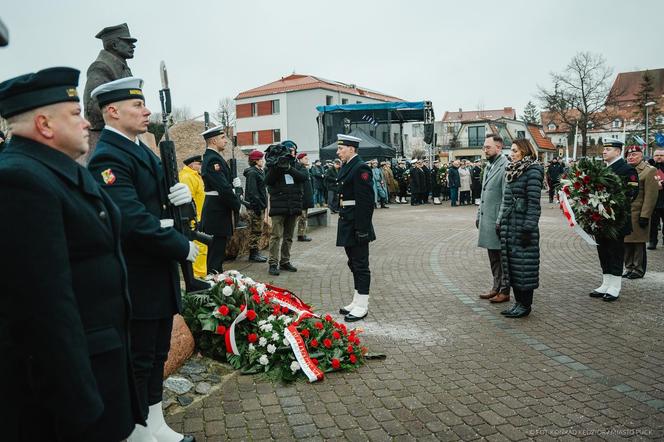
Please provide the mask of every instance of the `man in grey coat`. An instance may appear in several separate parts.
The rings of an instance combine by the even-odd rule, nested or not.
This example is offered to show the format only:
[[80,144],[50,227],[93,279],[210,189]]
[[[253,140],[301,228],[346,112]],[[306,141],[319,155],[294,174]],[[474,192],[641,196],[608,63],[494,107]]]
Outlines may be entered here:
[[502,154],[503,140],[498,134],[487,134],[483,148],[488,161],[484,173],[482,183],[481,201],[477,212],[476,226],[479,230],[478,246],[487,249],[493,278],[493,287],[488,293],[479,295],[481,299],[488,299],[493,303],[507,302],[510,298],[510,288],[503,276],[501,261],[501,247],[499,235],[499,221],[505,183],[505,168],[508,163],[507,158]]

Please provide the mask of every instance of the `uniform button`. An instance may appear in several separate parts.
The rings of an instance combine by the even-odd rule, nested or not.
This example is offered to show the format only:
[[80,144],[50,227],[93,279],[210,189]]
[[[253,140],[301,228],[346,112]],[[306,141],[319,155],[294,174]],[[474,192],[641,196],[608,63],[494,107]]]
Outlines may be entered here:
[[106,219],[107,215],[105,211],[104,212],[103,210],[99,212],[99,217],[102,219]]

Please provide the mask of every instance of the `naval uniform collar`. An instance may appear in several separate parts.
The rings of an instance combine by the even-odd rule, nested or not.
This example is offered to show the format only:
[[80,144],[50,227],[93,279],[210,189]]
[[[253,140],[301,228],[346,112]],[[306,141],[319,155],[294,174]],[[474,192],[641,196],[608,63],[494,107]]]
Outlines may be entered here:
[[135,137],[133,140],[128,136],[119,130],[109,125],[105,125],[104,128],[112,132],[114,132],[122,136],[138,146],[140,145],[140,141],[139,137]]
[[622,159],[620,156],[616,157],[615,159],[608,163],[606,163],[607,167],[609,167],[615,163]]

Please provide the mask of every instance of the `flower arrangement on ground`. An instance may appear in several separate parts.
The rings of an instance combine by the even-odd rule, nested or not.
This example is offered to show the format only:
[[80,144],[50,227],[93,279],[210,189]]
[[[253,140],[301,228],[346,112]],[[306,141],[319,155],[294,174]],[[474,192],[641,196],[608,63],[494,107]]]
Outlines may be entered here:
[[617,238],[620,230],[627,220],[629,209],[622,179],[615,174],[605,165],[603,161],[585,158],[579,160],[561,179],[559,195],[561,203],[561,209],[570,222],[571,227],[577,225],[585,232],[590,235]]
[[361,346],[357,330],[348,330],[344,324],[338,323],[328,314],[321,317],[315,314],[309,306],[287,290],[257,282],[233,270],[214,277],[215,285],[206,293],[183,296],[184,317],[194,335],[197,347],[204,354],[219,360],[225,360],[244,373],[264,373],[273,378],[288,382],[304,375],[312,382],[323,378],[325,372],[354,369],[363,363],[367,348]]

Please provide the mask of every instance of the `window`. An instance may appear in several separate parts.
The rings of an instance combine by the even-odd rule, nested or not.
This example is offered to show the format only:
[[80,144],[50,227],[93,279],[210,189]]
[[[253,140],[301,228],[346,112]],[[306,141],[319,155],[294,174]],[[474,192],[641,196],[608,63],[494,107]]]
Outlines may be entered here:
[[359,101],[356,101],[356,104],[360,104],[363,102]]
[[279,114],[280,112],[280,104],[279,100],[272,100],[272,114]]
[[327,95],[326,98],[326,105],[332,105],[333,103],[333,96],[331,96]]
[[412,127],[412,136],[415,137],[422,137],[423,135],[423,124],[413,124]]
[[348,99],[344,98],[342,98],[342,105],[348,104]]
[[592,129],[594,127],[594,123],[592,121],[588,121],[587,123],[587,127],[588,129]]
[[622,124],[620,119],[614,119],[612,123],[612,128],[620,128]]
[[393,136],[393,146],[399,146],[400,144],[400,137],[399,133],[394,133]]
[[389,142],[389,133],[387,132],[383,132],[382,135],[382,139],[383,143],[388,144]]
[[257,116],[258,112],[257,111],[257,103],[251,103],[251,115],[253,116]]
[[517,138],[525,138],[525,131],[521,131],[517,130],[517,132],[516,130]]
[[472,126],[468,128],[468,147],[478,147],[483,146],[484,141],[485,137],[485,126]]
[[259,144],[258,139],[258,132],[254,131],[253,133],[252,131],[252,144],[257,145]]
[[663,125],[664,123],[664,116],[660,115],[656,117],[656,124],[661,125]]
[[556,130],[556,125],[553,123],[549,123],[547,127],[548,130],[552,131]]
[[[281,141],[280,130],[281,129],[274,129],[273,132],[273,142],[279,142]],[[277,101],[278,103],[278,100],[274,100]]]

